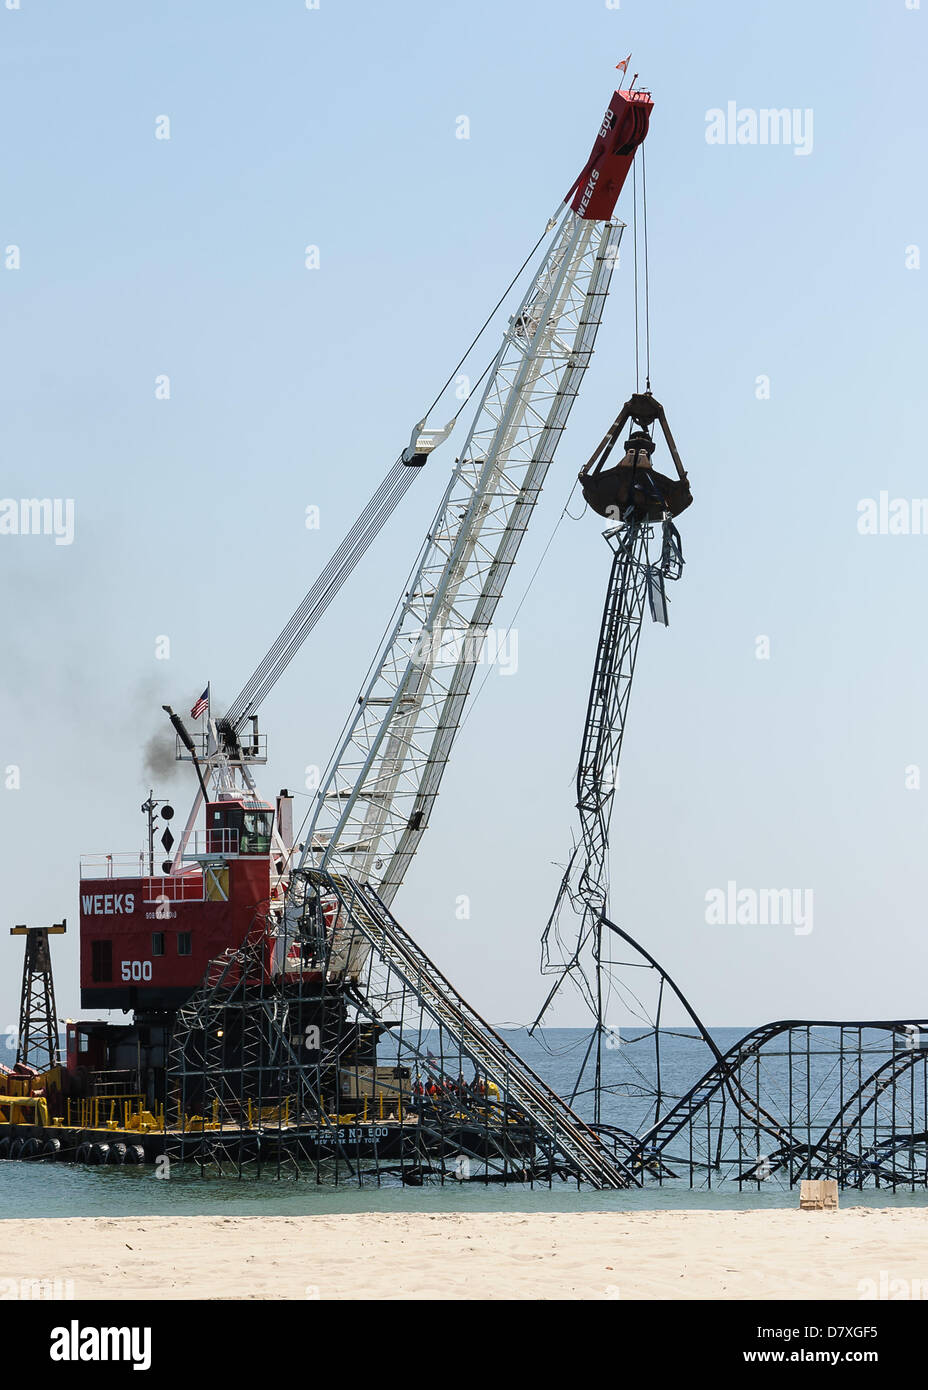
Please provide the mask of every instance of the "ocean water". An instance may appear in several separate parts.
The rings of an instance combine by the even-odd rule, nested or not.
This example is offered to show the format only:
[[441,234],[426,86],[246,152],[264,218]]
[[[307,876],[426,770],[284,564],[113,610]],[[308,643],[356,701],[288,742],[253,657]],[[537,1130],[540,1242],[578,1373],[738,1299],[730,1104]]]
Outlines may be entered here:
[[[170,1178],[157,1178],[150,1167],[86,1167],[0,1161],[0,1217],[137,1216],[156,1214],[291,1215],[375,1211],[521,1211],[794,1208],[799,1194],[780,1183],[750,1183],[740,1192],[736,1182],[691,1188],[685,1180],[613,1192],[596,1192],[564,1182],[553,1187],[446,1182],[411,1189],[392,1179],[380,1187],[319,1184],[311,1171],[299,1179],[268,1172],[258,1180],[201,1176],[196,1168],[173,1164]],[[609,1089],[603,1104],[603,1121],[640,1134],[654,1119],[657,1066],[653,1038],[637,1041],[631,1028],[627,1037],[615,1038],[603,1054],[603,1078]],[[556,1029],[531,1039],[522,1029],[506,1032],[506,1039],[555,1090],[569,1098],[590,1036],[583,1029]],[[685,1093],[712,1064],[712,1053],[691,1030],[662,1032],[660,1085],[665,1100]],[[801,1098],[809,1115],[832,1116],[847,1087],[835,1063],[834,1039],[826,1033],[815,1040],[819,1053],[802,1073],[809,1094]],[[842,1206],[925,1206],[928,1202],[925,1189],[910,1191],[870,1187],[842,1194]],[[768,1106],[789,1083],[785,1056],[776,1054],[765,1063],[763,1100]],[[713,1037],[721,1052],[736,1043],[749,1029],[713,1029]],[[591,1094],[583,1089],[574,1100],[576,1110],[590,1117]],[[913,1111],[898,1114],[901,1127],[924,1110],[913,1091]],[[886,1057],[885,1050],[864,1059],[863,1075]]]

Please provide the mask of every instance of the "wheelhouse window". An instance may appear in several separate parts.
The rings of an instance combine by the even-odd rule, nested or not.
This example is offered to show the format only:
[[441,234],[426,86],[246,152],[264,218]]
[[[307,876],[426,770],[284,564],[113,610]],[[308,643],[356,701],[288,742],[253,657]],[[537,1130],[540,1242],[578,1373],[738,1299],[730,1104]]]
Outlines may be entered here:
[[107,983],[112,981],[112,940],[93,940],[92,945],[91,973],[92,983]]
[[272,814],[267,811],[255,811],[245,809],[243,819],[243,826],[240,842],[240,854],[266,854],[270,852],[272,827]]
[[180,956],[190,956],[192,953],[192,934],[189,932],[182,932],[177,934],[177,954]]
[[151,938],[151,948],[153,957],[162,957],[165,953],[165,934],[162,932],[154,932]]

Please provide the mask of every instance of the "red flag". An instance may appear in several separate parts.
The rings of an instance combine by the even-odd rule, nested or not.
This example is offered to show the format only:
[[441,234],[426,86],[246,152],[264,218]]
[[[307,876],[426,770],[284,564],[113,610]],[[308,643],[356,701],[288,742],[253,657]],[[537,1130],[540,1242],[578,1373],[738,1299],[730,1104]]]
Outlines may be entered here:
[[631,59],[632,54],[630,53],[625,60],[616,65],[616,69],[623,73],[627,73],[627,69]]

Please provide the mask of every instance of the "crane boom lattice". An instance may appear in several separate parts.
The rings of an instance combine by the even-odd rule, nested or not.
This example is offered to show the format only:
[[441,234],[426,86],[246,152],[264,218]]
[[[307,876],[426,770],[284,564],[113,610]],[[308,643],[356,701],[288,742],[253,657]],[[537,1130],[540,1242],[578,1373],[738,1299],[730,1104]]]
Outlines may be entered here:
[[586,221],[568,209],[562,216],[530,288],[508,327],[465,443],[391,627],[341,743],[320,787],[299,867],[309,862],[349,871],[355,879],[375,885],[384,903],[391,903],[428,824],[482,647],[592,353],[621,235],[621,224]]

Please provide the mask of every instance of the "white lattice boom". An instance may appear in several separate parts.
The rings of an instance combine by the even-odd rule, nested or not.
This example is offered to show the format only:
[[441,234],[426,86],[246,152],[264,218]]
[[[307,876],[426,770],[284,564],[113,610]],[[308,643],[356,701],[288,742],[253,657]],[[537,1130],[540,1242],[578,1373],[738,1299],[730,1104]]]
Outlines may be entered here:
[[372,673],[319,790],[300,863],[345,870],[357,881],[372,883],[385,903],[391,903],[429,821],[482,647],[591,356],[621,237],[622,223],[584,220],[568,207],[559,220],[532,283],[506,331],[460,455]]

